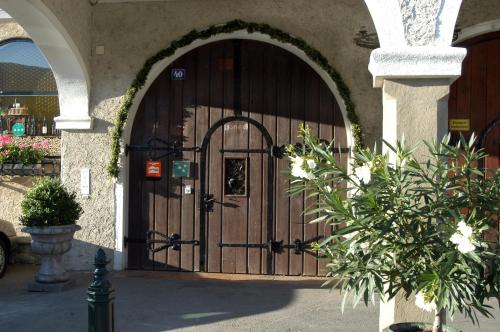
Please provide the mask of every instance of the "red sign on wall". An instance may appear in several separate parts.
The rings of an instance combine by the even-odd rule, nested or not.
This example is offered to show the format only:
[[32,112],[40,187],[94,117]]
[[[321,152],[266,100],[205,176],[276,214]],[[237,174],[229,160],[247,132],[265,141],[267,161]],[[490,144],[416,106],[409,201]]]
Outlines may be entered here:
[[146,177],[153,178],[161,178],[162,168],[161,161],[157,161],[147,160],[146,163]]

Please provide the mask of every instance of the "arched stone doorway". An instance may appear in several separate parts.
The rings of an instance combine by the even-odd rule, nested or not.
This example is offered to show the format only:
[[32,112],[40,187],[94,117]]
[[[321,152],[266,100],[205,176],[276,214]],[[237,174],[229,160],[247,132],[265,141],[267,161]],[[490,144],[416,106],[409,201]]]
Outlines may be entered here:
[[[450,87],[449,106],[449,129],[455,141],[461,132],[467,137],[473,132],[478,136],[483,135],[488,128],[494,124],[500,117],[500,32],[493,32],[488,34],[478,36],[462,42],[456,46],[467,47],[467,55],[463,63],[462,76]],[[500,165],[500,124],[492,128],[484,140],[484,147],[489,155],[486,159],[485,166],[495,171]]]
[[[347,148],[347,133],[341,110],[332,92],[318,74],[302,60],[282,48],[258,41],[235,39],[214,42],[195,49],[171,63],[152,84],[143,98],[134,121],[129,148],[129,185],[128,238],[126,242],[128,253],[128,268],[135,269],[201,271],[234,273],[297,275],[324,275],[324,267],[306,247],[309,243],[328,233],[328,229],[308,223],[315,216],[303,216],[304,197],[289,198],[287,194],[288,180],[282,173],[288,166],[287,160],[279,158],[278,147],[297,142],[296,133],[299,126],[305,124],[321,137],[329,140],[334,138],[338,147]],[[165,235],[178,234],[181,240],[191,242],[179,246],[179,250],[162,250],[154,253],[148,252],[144,237],[147,231],[156,231]],[[162,160],[161,179],[152,180],[145,177],[145,166],[148,159]],[[210,129],[206,167],[202,168],[202,143]],[[346,149],[335,150],[345,164],[349,156]],[[264,133],[268,133],[275,149],[270,149]],[[233,120],[214,127],[215,123],[236,116]],[[173,168],[184,166],[186,173],[176,173]],[[200,194],[201,181],[205,181],[206,192]],[[202,194],[206,194],[206,208],[202,204]]]

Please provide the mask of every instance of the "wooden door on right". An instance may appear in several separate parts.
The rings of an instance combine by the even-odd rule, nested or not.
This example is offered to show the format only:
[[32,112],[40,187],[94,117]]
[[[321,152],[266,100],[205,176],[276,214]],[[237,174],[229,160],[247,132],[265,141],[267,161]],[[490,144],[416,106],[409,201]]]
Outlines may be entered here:
[[[456,141],[461,133],[468,138],[474,132],[478,138],[484,142],[483,147],[488,155],[485,160],[484,166],[495,172],[500,165],[500,31],[472,38],[456,46],[467,48],[467,55],[462,66],[462,75],[450,88],[448,116],[449,120],[449,130],[452,134],[452,138]],[[487,236],[494,241],[499,241],[498,232],[494,231]]]
[[495,32],[468,40],[456,46],[467,48],[467,55],[462,66],[462,75],[450,88],[448,115],[449,119],[449,129],[455,139],[462,133],[468,138],[473,131],[479,138],[490,127],[490,131],[486,137],[484,147],[488,155],[485,162],[486,167],[494,171],[500,166],[500,125],[498,121],[500,114],[500,32]]

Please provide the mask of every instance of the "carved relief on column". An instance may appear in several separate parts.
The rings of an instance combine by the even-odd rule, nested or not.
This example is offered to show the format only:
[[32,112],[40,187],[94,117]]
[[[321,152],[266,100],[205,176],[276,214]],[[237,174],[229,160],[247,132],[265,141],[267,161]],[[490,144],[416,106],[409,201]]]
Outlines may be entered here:
[[436,40],[436,36],[438,17],[442,8],[443,0],[399,0],[401,15],[404,31],[404,35],[408,46],[415,46],[434,45]]

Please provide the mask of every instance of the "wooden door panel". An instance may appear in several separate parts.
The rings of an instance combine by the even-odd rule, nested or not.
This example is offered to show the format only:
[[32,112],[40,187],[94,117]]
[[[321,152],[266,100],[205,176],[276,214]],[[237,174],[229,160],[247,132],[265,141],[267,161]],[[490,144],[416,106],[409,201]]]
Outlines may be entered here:
[[[277,132],[275,144],[279,146],[289,144],[290,142],[290,121],[291,99],[291,83],[290,79],[291,67],[291,63],[290,59],[283,50],[279,50],[276,59],[276,67],[277,87],[275,99],[277,100],[276,117],[276,132]],[[288,166],[288,160],[279,158],[276,162],[276,187],[275,185],[276,197],[275,240],[280,241],[286,241],[289,237],[289,232],[290,212],[289,207],[290,199],[287,190],[289,187],[289,180],[284,176],[279,176]],[[275,274],[284,275],[288,274],[288,263],[289,251],[285,250],[282,254],[274,254],[275,266],[274,264]]]
[[[206,229],[207,229],[207,254],[208,272],[222,272],[222,251],[218,244],[222,242],[222,209],[223,195],[222,188],[223,170],[222,161],[223,157],[219,151],[223,142],[223,129],[219,128],[215,132],[211,137],[209,149],[209,156],[207,166],[207,170],[200,170],[200,172],[206,171],[208,183],[208,193],[214,195],[215,201],[212,212],[208,213]],[[213,44],[211,48],[210,81],[210,103],[209,107],[210,119],[210,127],[223,118],[224,92],[224,68],[221,64],[220,60],[224,58],[224,45],[217,45]]]
[[[188,148],[196,146],[196,88],[197,78],[196,74],[197,56],[186,57],[185,68],[187,73],[189,73],[183,83],[183,99],[182,104],[183,117],[182,126],[183,146]],[[195,212],[195,177],[190,177],[183,180],[180,187],[181,197],[181,229],[180,234],[182,239],[196,239]],[[194,271],[194,255],[195,247],[191,245],[186,245],[181,247],[180,255],[181,265],[181,269],[185,271]],[[191,162],[191,173],[195,162],[195,151],[182,151],[182,159],[187,160]],[[185,190],[191,186],[191,194],[185,194]],[[192,119],[190,122],[183,119]]]
[[[461,76],[451,87],[448,108],[449,119],[460,118],[470,119],[470,130],[462,133],[467,137],[473,132],[479,137],[488,125],[500,116],[500,33],[493,33],[465,41],[461,46],[467,47],[468,53],[463,63]],[[500,145],[494,143],[500,139],[500,129],[498,125],[488,137],[485,148],[489,156],[486,160],[485,166],[494,170],[499,167]],[[459,134],[455,132],[455,137]]]
[[[302,241],[312,240],[329,233],[329,229],[306,223],[315,216],[303,217],[302,212],[305,205],[304,196],[288,198],[289,181],[283,174],[289,166],[286,159],[274,159],[273,180],[269,180],[268,154],[248,152],[244,150],[267,148],[262,130],[267,131],[274,145],[280,146],[298,142],[296,133],[300,125],[308,124],[314,133],[325,139],[335,138],[339,144],[345,147],[347,143],[345,129],[340,109],[328,87],[308,65],[283,49],[261,42],[241,40],[228,40],[205,45],[179,58],[161,74],[144,97],[135,121],[131,145],[143,145],[153,136],[171,143],[175,141],[182,147],[200,147],[211,126],[224,118],[239,115],[255,120],[262,125],[262,129],[243,121],[232,121],[213,131],[208,144],[206,169],[200,169],[200,151],[185,151],[162,158],[164,170],[161,180],[153,181],[146,179],[143,175],[147,152],[132,151],[130,155],[130,214],[129,237],[144,237],[145,231],[154,230],[167,234],[178,233],[182,240],[205,239],[206,245],[200,258],[200,246],[182,245],[180,251],[168,250],[152,254],[147,252],[145,244],[129,243],[129,267],[143,269],[197,271],[203,258],[205,270],[209,272],[298,275],[312,275],[324,274],[324,264],[319,264],[312,254],[294,255],[293,250],[285,249],[280,253],[270,253],[266,248],[220,247],[220,243],[237,244],[263,244],[271,240],[282,241],[285,246],[298,239]],[[242,194],[225,194],[224,158],[239,158],[246,161],[246,192]],[[213,211],[206,213],[205,231],[201,234],[200,213],[200,174],[204,174],[207,194],[214,195]],[[191,161],[194,174],[187,178],[172,177],[172,162],[179,159]],[[185,76],[180,81],[171,77],[171,69],[185,69]],[[245,151],[220,153],[225,149],[242,149]],[[187,185],[192,187],[192,194],[183,192]],[[272,185],[275,189],[268,195]],[[269,216],[270,206],[274,212]]]
[[[265,163],[267,163],[267,158],[263,158],[263,154],[251,154],[251,161],[252,165],[249,168],[249,177],[252,185],[249,189],[248,216],[248,230],[247,234],[249,243],[264,243],[263,230],[268,217],[264,204],[266,200],[267,180]],[[264,86],[264,67],[262,62],[259,60],[263,58],[265,49],[260,44],[256,44],[255,47],[249,48],[245,57],[242,53],[242,64],[248,69],[242,71],[242,108],[248,110],[248,117],[252,118],[260,123],[263,123],[263,118],[262,109],[264,104],[263,100]],[[263,273],[262,266],[262,258],[263,250],[258,248],[249,248],[247,252],[248,268],[248,273],[253,274],[258,274]],[[248,126],[249,138],[248,147],[251,149],[262,149],[265,145],[262,134],[256,127]]]

